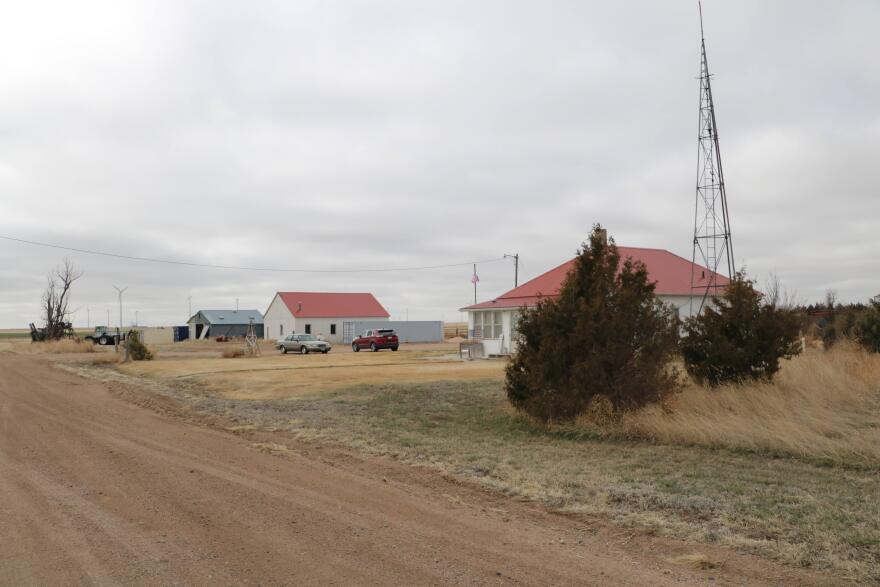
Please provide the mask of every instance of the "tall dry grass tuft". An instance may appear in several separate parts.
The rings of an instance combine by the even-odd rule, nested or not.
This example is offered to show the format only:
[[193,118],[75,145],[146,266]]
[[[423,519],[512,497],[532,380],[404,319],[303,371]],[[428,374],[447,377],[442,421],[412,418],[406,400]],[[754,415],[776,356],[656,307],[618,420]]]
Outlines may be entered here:
[[786,363],[772,383],[732,384],[709,389],[691,383],[665,406],[651,406],[627,416],[622,424],[626,433],[659,441],[777,453],[818,459],[844,464],[873,467],[880,466],[880,355],[866,353],[850,344],[839,344],[829,351],[810,351]]
[[93,343],[76,339],[60,339],[62,340],[47,341],[31,343],[26,345],[20,345],[19,349],[25,352],[36,353],[55,354],[78,353],[92,353],[96,351]]

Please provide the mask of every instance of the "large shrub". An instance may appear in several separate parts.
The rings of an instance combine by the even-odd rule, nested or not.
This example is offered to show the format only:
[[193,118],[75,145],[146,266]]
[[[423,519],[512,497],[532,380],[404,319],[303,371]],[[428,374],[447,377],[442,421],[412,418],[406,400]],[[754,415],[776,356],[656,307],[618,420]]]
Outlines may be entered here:
[[518,351],[506,369],[506,387],[508,398],[514,406],[542,421],[570,420],[585,412],[593,399],[602,397],[616,413],[659,400],[676,388],[676,375],[669,367],[670,356],[675,352],[678,322],[672,310],[654,296],[654,287],[643,264],[627,259],[621,264],[617,246],[604,240],[605,231],[596,225],[587,244],[583,245],[558,297],[545,299],[533,309],[524,311],[518,323]]
[[857,339],[862,346],[870,351],[880,353],[880,296],[876,296],[871,302],[871,306],[863,312],[858,321],[855,329]]
[[755,290],[752,282],[742,273],[737,273],[723,294],[705,305],[702,312],[686,321],[680,347],[687,371],[697,380],[714,386],[726,382],[737,382],[749,380],[771,380],[780,368],[780,359],[789,359],[800,352],[799,321],[794,311],[779,307],[773,300],[764,302],[764,295]]

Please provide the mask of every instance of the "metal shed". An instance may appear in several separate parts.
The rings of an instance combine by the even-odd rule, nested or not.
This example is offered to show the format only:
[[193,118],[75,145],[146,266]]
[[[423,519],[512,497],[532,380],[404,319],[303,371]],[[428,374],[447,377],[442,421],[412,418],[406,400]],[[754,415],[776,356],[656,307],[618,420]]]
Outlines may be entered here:
[[263,315],[257,310],[201,310],[188,320],[190,338],[197,339],[202,339],[219,336],[242,337],[247,334],[249,323],[253,320],[257,336],[263,338]]

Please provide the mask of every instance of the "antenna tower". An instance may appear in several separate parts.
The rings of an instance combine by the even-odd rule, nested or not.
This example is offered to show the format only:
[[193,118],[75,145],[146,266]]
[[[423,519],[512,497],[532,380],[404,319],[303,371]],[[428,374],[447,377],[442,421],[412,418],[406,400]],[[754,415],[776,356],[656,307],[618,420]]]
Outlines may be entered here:
[[[719,294],[718,276],[726,272],[727,277],[733,277],[735,269],[726,192],[723,174],[712,90],[703,31],[702,10],[700,2],[701,53],[700,96],[698,144],[698,162],[696,188],[691,286],[693,293],[691,305],[695,296],[701,294],[700,312],[708,297]],[[708,274],[698,263],[710,270]]]

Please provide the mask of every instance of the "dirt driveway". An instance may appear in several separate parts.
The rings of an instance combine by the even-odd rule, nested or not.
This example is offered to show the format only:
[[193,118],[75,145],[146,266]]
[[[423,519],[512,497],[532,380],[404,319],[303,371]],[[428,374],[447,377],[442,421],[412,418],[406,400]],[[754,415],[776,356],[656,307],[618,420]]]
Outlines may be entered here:
[[[46,358],[0,352],[0,585],[48,584],[541,584],[650,585],[677,584],[827,584],[829,579],[783,568],[749,556],[703,548],[561,516],[383,460],[332,459],[327,453],[274,455],[256,449],[253,440],[182,422],[129,403],[103,386],[54,368]],[[723,564],[703,571],[669,561],[696,549]]]

